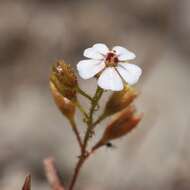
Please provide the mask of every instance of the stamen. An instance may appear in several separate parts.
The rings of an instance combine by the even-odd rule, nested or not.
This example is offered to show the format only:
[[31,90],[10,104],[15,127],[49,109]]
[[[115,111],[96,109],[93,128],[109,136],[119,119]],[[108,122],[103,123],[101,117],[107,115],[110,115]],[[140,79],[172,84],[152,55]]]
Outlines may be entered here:
[[107,54],[106,61],[109,61],[110,62],[112,58],[113,58],[115,54],[111,52]]
[[106,60],[106,65],[109,67],[113,67],[117,66],[118,63],[118,59],[117,55],[113,52],[109,52],[107,55],[106,59],[105,62]]

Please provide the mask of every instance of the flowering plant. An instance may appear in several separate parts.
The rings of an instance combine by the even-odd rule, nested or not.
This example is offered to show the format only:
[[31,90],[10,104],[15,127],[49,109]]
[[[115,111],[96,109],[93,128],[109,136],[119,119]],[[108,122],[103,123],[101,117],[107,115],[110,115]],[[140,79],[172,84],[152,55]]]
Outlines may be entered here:
[[[133,129],[135,128],[141,119],[141,116],[136,114],[136,111],[133,102],[137,95],[136,90],[131,86],[137,82],[142,72],[141,68],[136,65],[126,62],[135,58],[135,54],[125,48],[118,46],[116,46],[111,50],[104,44],[99,43],[94,45],[84,51],[84,56],[88,58],[88,59],[80,61],[76,66],[80,76],[84,79],[88,79],[94,77],[97,81],[97,87],[93,97],[91,96],[81,89],[76,76],[72,68],[62,60],[59,61],[55,64],[53,66],[50,78],[50,86],[55,102],[61,111],[67,118],[76,137],[80,150],[80,155],[73,174],[69,188],[69,190],[73,190],[75,184],[81,168],[87,159],[99,148],[106,145],[111,146],[111,141],[119,138],[129,133]],[[108,126],[106,126],[102,136],[89,150],[88,143],[95,134],[98,124],[106,118],[114,115],[115,116]],[[75,117],[75,111],[77,107],[80,110],[83,116],[83,121],[87,126],[85,134],[83,134],[79,131]],[[94,117],[94,113],[101,108],[99,102],[103,94],[109,90],[113,91],[112,95],[110,96],[105,105],[102,112],[97,119]],[[77,94],[84,96],[90,103],[90,107],[88,111],[80,104]]]

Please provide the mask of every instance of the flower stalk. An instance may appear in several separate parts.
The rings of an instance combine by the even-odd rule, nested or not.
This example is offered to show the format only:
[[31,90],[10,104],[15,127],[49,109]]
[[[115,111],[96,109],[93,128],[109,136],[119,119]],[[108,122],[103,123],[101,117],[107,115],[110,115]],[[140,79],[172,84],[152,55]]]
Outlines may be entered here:
[[97,87],[97,89],[91,103],[91,106],[88,118],[87,125],[87,129],[84,138],[81,151],[81,155],[80,156],[77,164],[76,165],[74,172],[69,189],[69,190],[73,190],[73,188],[75,184],[78,177],[78,175],[82,166],[87,159],[91,154],[86,150],[87,148],[89,138],[90,139],[93,127],[93,114],[98,103],[103,93],[103,90],[99,87]]
[[78,86],[77,85],[77,89],[78,93],[86,98],[90,101],[93,101],[93,98],[84,91]]
[[[76,66],[80,76],[84,79],[88,79],[94,77],[97,81],[97,86],[93,97],[81,89],[73,69],[62,60],[54,64],[50,78],[50,88],[56,104],[60,110],[70,123],[72,129],[80,149],[80,155],[78,158],[68,190],[73,190],[83,165],[90,156],[98,149],[109,143],[113,140],[118,139],[126,135],[134,129],[141,120],[141,116],[136,114],[136,110],[133,105],[134,101],[138,95],[135,89],[130,86],[137,82],[142,72],[141,68],[136,65],[128,63],[127,60],[131,60],[135,58],[135,54],[124,48],[116,45],[111,51],[105,44],[96,44],[90,48],[89,48],[84,51],[84,56],[90,59],[80,61]],[[89,142],[95,133],[96,126],[101,123],[105,119],[112,116],[116,117],[105,128],[101,138],[90,148],[88,146]],[[77,107],[83,116],[83,121],[87,127],[84,134],[82,136],[75,120],[76,111]],[[110,90],[114,91],[105,104],[101,114],[94,120],[94,115],[97,110],[102,107],[100,100],[106,90]],[[80,95],[90,102],[90,106],[88,110],[81,104],[77,95]]]
[[72,127],[74,133],[76,137],[78,143],[81,150],[83,149],[83,145],[82,140],[80,134],[78,130],[75,122],[74,119],[71,119],[69,120]]

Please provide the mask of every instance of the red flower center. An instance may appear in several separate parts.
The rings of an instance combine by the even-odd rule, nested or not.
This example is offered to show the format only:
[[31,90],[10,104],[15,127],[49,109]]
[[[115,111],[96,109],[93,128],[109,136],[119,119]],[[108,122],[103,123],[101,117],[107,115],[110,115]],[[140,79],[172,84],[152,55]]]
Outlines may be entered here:
[[113,67],[117,66],[119,60],[118,59],[117,55],[113,52],[109,52],[107,55],[105,60],[106,66]]

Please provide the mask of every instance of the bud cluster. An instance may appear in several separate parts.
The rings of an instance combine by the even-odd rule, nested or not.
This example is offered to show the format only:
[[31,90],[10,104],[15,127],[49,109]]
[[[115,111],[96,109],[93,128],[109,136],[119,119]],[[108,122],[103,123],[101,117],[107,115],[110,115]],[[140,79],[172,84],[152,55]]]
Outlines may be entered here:
[[74,117],[75,111],[76,94],[77,82],[77,78],[73,70],[70,65],[66,64],[62,59],[55,64],[53,65],[52,70],[50,77],[50,88],[56,104],[64,115],[68,118],[70,119]]

